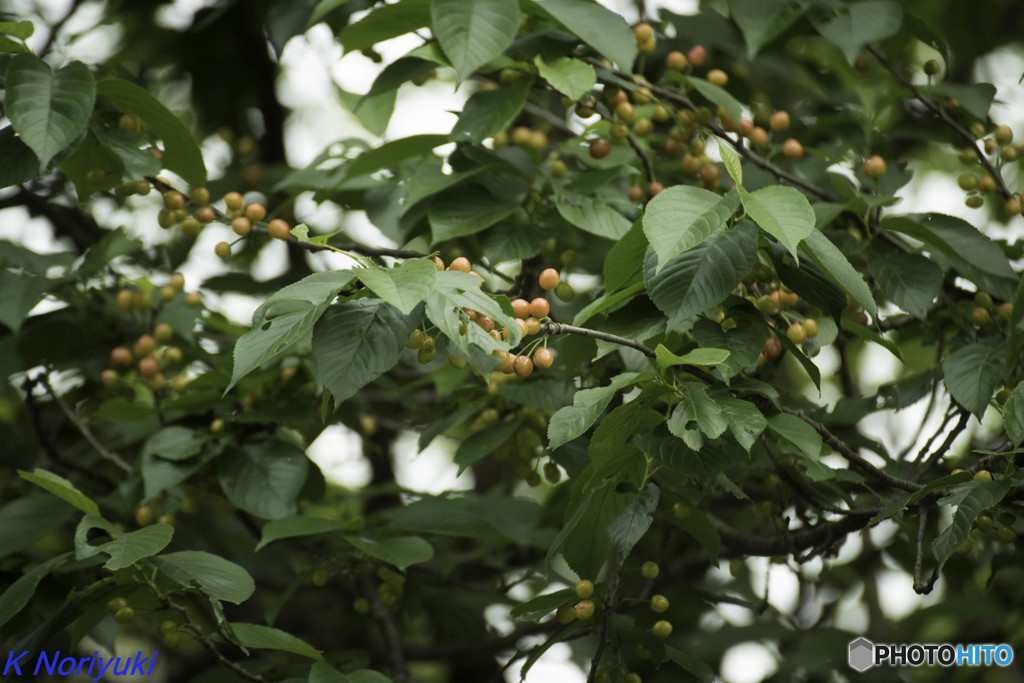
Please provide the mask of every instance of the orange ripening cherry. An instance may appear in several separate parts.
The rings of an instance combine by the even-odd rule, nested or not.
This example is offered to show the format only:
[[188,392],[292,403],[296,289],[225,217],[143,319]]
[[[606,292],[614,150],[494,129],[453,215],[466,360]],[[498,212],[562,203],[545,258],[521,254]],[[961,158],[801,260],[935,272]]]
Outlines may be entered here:
[[521,298],[519,298],[512,301],[511,304],[514,314],[519,319],[526,319],[529,315],[529,302]]
[[464,257],[457,257],[448,265],[447,270],[469,273],[471,270],[471,265],[469,260]]
[[513,370],[516,375],[520,377],[527,377],[532,373],[534,365],[530,358],[524,355],[518,355],[513,361]]
[[550,304],[545,298],[537,297],[530,302],[529,307],[529,312],[532,317],[539,318],[546,317],[550,311]]
[[286,241],[290,235],[290,226],[285,220],[278,218],[272,220],[268,223],[267,230],[269,236],[275,239]]
[[560,282],[560,277],[558,271],[552,268],[547,268],[540,273],[538,280],[540,287],[545,290],[551,290],[556,288]]
[[533,357],[533,362],[536,367],[543,369],[549,368],[552,365],[554,358],[553,352],[546,348],[540,348],[535,351]]

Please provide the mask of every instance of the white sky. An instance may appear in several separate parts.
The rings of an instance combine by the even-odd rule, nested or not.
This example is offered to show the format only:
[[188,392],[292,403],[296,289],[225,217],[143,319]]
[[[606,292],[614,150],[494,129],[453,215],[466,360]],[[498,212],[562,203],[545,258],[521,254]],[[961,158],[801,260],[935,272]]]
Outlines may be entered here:
[[[420,43],[416,37],[399,38],[377,46],[385,61],[379,66],[358,53],[344,55],[328,29],[321,24],[289,42],[282,56],[278,93],[283,104],[291,110],[286,126],[286,142],[291,165],[303,167],[329,143],[348,136],[371,138],[338,103],[334,93],[335,84],[353,92],[365,92],[383,67]],[[403,86],[384,140],[417,133],[449,133],[468,91],[454,91],[454,75],[441,70],[440,78],[421,87]],[[396,473],[400,485],[430,493],[472,487],[471,473],[458,477],[451,457],[457,444],[442,437],[423,453],[416,453],[416,434],[403,434],[396,447]],[[1018,140],[1024,132],[1024,90],[1015,80],[1024,70],[1024,50],[1004,49],[978,65],[977,78],[994,82],[999,93],[991,117],[1018,130]],[[330,479],[355,488],[369,482],[369,466],[360,454],[358,436],[341,425],[329,428],[309,447],[309,454]],[[919,174],[900,194],[904,201],[895,208],[901,212],[936,211],[959,216],[977,224],[985,216],[965,207],[953,174]],[[728,683],[756,683],[775,671],[777,654],[761,643],[746,643],[729,650],[721,665],[722,680]],[[117,208],[113,202],[97,202],[96,213],[101,223],[113,226],[123,223],[150,242],[163,242],[168,236],[156,226],[157,198],[132,198],[130,212]],[[877,577],[887,617],[900,618],[919,606],[939,600],[944,591],[941,581],[932,595],[924,598],[913,593],[911,576],[890,567]],[[297,204],[297,215],[314,227],[336,226],[340,220],[355,238],[380,243],[389,242],[358,211],[344,217],[335,205],[316,206],[306,197]],[[0,213],[0,239],[12,239],[40,252],[58,249],[44,220],[31,220],[16,208]],[[771,605],[787,613],[796,606],[798,586],[794,567],[770,564],[762,557],[747,561],[755,576],[767,577]],[[190,285],[227,269],[213,254],[213,244],[233,237],[228,228],[212,226],[205,229],[190,260],[182,269]],[[866,430],[897,451],[911,436],[905,428],[919,423],[924,411],[923,401],[897,415],[875,414],[865,421]],[[582,683],[586,677],[569,659],[568,647],[559,645],[547,653],[530,673],[529,682]],[[90,63],[101,62],[118,36],[117,28],[103,27],[87,32],[64,55]],[[882,348],[870,345],[861,378],[865,392],[895,377],[900,364]],[[284,244],[273,244],[265,249],[254,271],[259,280],[281,274],[286,264]],[[219,308],[236,320],[247,321],[258,302],[244,297],[207,297],[207,304]],[[847,608],[839,611],[839,626],[858,632],[866,626],[867,615],[855,592],[842,599]],[[170,26],[187,26],[194,11],[212,2],[179,0],[161,13],[160,20]],[[102,3],[86,3],[67,28],[90,28],[102,11]],[[649,12],[663,5],[683,14],[696,11],[696,0],[667,0],[647,3]],[[750,613],[734,606],[722,606],[718,623],[750,623]],[[224,154],[223,143],[211,138],[203,149],[214,173]],[[1004,228],[995,223],[989,235],[1024,235],[1024,219],[1016,218]],[[49,20],[63,15],[70,0],[49,0],[41,5]],[[603,0],[606,5],[635,21],[635,4],[629,0]],[[830,348],[816,358],[824,377],[834,370],[838,360]],[[860,551],[861,539],[851,536],[836,562],[848,561]],[[883,525],[870,532],[877,541],[894,530]],[[11,11],[33,6],[26,0],[10,0]],[[321,256],[313,256],[321,268],[339,265]],[[827,388],[822,398],[831,403],[839,397],[835,391]],[[518,681],[518,666],[511,668],[507,680]],[[934,426],[943,412],[939,406],[928,427]],[[1007,176],[1012,188],[1018,176],[1012,169]],[[497,625],[504,623],[500,614],[489,612]],[[46,39],[42,31],[32,41]],[[756,589],[764,591],[764,579]]]

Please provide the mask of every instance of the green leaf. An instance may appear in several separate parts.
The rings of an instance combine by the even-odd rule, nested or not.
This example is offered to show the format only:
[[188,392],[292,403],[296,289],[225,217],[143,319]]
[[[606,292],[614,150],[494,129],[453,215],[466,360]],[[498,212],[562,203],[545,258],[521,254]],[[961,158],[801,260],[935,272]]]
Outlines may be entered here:
[[309,678],[307,683],[393,683],[392,679],[376,671],[370,670],[359,670],[346,674],[341,674],[324,662],[319,660],[313,664]]
[[632,372],[621,374],[612,379],[611,383],[607,386],[577,391],[573,398],[573,405],[562,408],[553,415],[548,425],[549,449],[554,450],[560,446],[582,435],[598,418],[610,402],[615,392],[639,380],[644,376],[639,373]]
[[658,271],[673,258],[697,246],[726,224],[739,206],[739,195],[732,190],[723,196],[705,189],[687,185],[677,185],[667,188],[649,201],[643,216],[643,231],[658,257]]
[[893,517],[901,513],[910,506],[915,505],[929,493],[950,488],[954,485],[972,481],[970,473],[966,472],[960,472],[954,475],[942,476],[929,482],[922,488],[903,497],[898,497],[889,503],[869,521],[867,527],[872,527],[882,521]]
[[877,306],[871,293],[870,289],[861,276],[853,267],[839,248],[834,245],[822,232],[813,229],[802,243],[811,259],[819,268],[838,284],[873,317],[877,317]]
[[19,552],[58,527],[67,519],[72,509],[67,503],[53,496],[41,493],[32,493],[15,499],[0,508],[0,558]]
[[428,219],[430,223],[432,236],[432,244],[436,244],[482,231],[508,217],[519,206],[519,202],[499,200],[475,186],[453,188],[435,197],[428,210]]
[[695,505],[691,504],[692,511],[689,517],[682,519],[677,518],[673,515],[671,519],[673,524],[685,531],[698,541],[708,554],[712,564],[717,567],[721,542],[720,536],[717,530],[708,519],[704,512]]
[[667,422],[668,431],[683,440],[692,450],[700,450],[704,444],[700,434],[714,440],[724,433],[729,426],[720,405],[709,396],[705,385],[694,382],[683,382],[681,386],[683,394]]
[[176,425],[162,429],[151,436],[143,447],[143,454],[156,456],[171,460],[184,460],[194,457],[200,453],[204,444],[208,441],[208,433]]
[[80,491],[69,481],[49,471],[37,468],[31,473],[21,470],[17,470],[18,475],[23,479],[48,491],[86,514],[99,515],[99,509],[96,503]]
[[448,138],[450,141],[480,144],[486,139],[492,137],[509,126],[522,109],[532,85],[532,79],[524,79],[511,85],[491,90],[478,90],[466,102],[457,122]]
[[981,420],[996,388],[1002,383],[1006,360],[1006,349],[1005,340],[1001,339],[986,343],[972,343],[961,347],[946,356],[943,360],[944,383],[951,396],[955,401]]
[[764,336],[751,326],[742,326],[724,331],[718,324],[708,320],[698,320],[690,332],[700,347],[724,349],[729,351],[729,355],[718,369],[727,382],[758,361],[758,357],[764,347]]
[[574,602],[578,599],[573,588],[566,588],[534,597],[528,600],[513,606],[508,615],[517,621],[535,622],[548,615],[564,604]]
[[694,675],[699,682],[704,683],[712,683],[716,680],[716,676],[712,668],[702,661],[695,659],[687,653],[672,646],[666,646],[666,658],[677,664],[680,668]]
[[726,90],[709,82],[703,78],[688,76],[681,76],[679,80],[691,87],[715,105],[723,107],[732,119],[737,123],[741,120],[743,108],[739,101]]
[[344,530],[346,526],[336,520],[305,515],[295,515],[269,521],[261,529],[261,538],[255,549],[257,551],[274,541],[284,539],[323,534]]
[[234,366],[231,380],[225,390],[225,394],[243,377],[263,364],[283,354],[295,343],[307,335],[340,291],[352,281],[354,274],[348,269],[315,273],[281,289],[272,295],[257,308],[253,315],[252,328],[238,339],[234,351]]
[[255,516],[265,519],[277,519],[296,513],[296,499],[306,480],[308,468],[308,460],[304,452],[289,442],[274,440],[265,440],[252,443],[247,443],[245,447],[232,449],[218,460],[218,478],[225,494],[232,503]]
[[518,3],[507,0],[431,0],[431,30],[455,69],[460,82],[465,80],[477,69],[500,56],[511,45],[519,27],[520,17]]
[[[1003,424],[1007,437],[1013,445],[1018,446],[1024,442],[1024,384],[1018,383],[1004,404],[1002,412]],[[0,520],[4,515],[0,513]],[[0,543],[1,548],[4,543]]]
[[411,565],[430,561],[434,556],[433,547],[425,540],[417,536],[396,536],[379,539],[371,539],[357,536],[347,535],[345,539],[356,548],[370,556],[394,566],[403,572]]
[[34,34],[34,24],[30,21],[4,21],[0,23],[0,33],[17,37],[22,40],[29,38]]
[[718,397],[714,399],[720,407],[728,423],[730,431],[738,443],[749,453],[754,443],[768,425],[767,421],[759,409],[751,402],[733,397]]
[[932,549],[937,562],[937,571],[941,571],[946,562],[969,537],[974,522],[980,513],[997,505],[1004,498],[1014,483],[1014,479],[1007,478],[996,481],[971,481],[955,486],[951,493],[938,501],[939,506],[956,506],[951,524],[936,536],[932,543]]
[[741,281],[756,261],[757,244],[755,228],[750,221],[741,221],[732,228],[718,231],[696,247],[676,256],[659,269],[653,253],[645,262],[644,272],[648,294],[656,306],[668,316],[671,328],[722,302]]
[[287,632],[259,624],[241,623],[231,623],[230,627],[238,643],[244,647],[277,650],[297,654],[312,659],[321,660],[322,656],[320,651],[314,648],[301,639]]
[[[412,318],[400,314],[398,310],[386,302],[370,299],[356,299],[331,306],[314,328],[312,345],[313,357],[317,365],[317,377],[330,391],[337,405],[355,395],[357,391],[395,366],[399,361],[402,349],[416,323]],[[433,264],[429,264],[432,271],[436,272]]]
[[182,551],[151,557],[150,562],[167,577],[181,585],[190,588],[195,581],[204,593],[215,600],[222,600],[236,604],[240,604],[249,598],[255,590],[255,584],[250,574],[242,567],[217,555],[202,551]]
[[929,251],[936,250],[945,256],[959,273],[976,284],[979,289],[989,292],[1000,299],[1010,300],[1020,280],[1010,266],[1006,255],[997,244],[965,220],[942,214],[930,213],[883,218],[881,225],[883,229],[900,232],[924,243]]
[[77,140],[85,129],[93,109],[97,92],[94,77],[88,67],[77,60],[54,72],[48,64],[38,57],[26,54],[13,57],[7,65],[6,80],[5,113],[21,140],[36,153],[40,168],[45,168],[54,157]]
[[768,426],[771,431],[796,446],[797,450],[810,460],[816,462],[821,458],[822,437],[807,423],[798,417],[787,413],[779,413],[768,418]]
[[534,226],[508,222],[503,222],[489,229],[483,237],[481,248],[489,258],[492,264],[523,260],[537,255],[541,249],[540,244],[543,238],[541,230]]
[[940,101],[946,101],[951,98],[956,100],[959,106],[978,119],[986,120],[997,92],[996,87],[991,83],[981,83],[963,84],[944,83],[931,85],[918,85],[919,90],[924,94]]
[[811,259],[806,259],[795,265],[793,256],[781,244],[773,243],[769,253],[778,273],[780,280],[809,303],[838,320],[847,306],[847,298],[844,292],[833,280],[818,269]]
[[103,129],[93,126],[93,134],[97,137],[98,142],[114,153],[123,167],[125,178],[140,178],[158,174],[162,166],[161,160],[138,146],[144,140],[137,135],[116,129],[110,130]]
[[379,297],[397,309],[404,315],[409,315],[418,304],[433,290],[437,277],[437,269],[434,263],[427,259],[412,259],[391,268],[369,268],[355,271],[356,277]]
[[825,38],[840,48],[850,64],[854,63],[865,44],[880,41],[897,33],[902,23],[903,11],[901,6],[888,0],[866,0],[868,1],[822,6],[820,10],[811,13],[809,17],[816,30]]
[[[375,136],[382,136],[387,129],[394,110],[397,94],[397,87],[379,92],[371,91],[364,95],[349,92],[339,87],[335,92],[342,107],[356,117],[366,131]],[[419,62],[426,69],[429,65]],[[390,66],[405,66],[397,63]],[[384,71],[379,78],[384,76],[387,70]]]
[[720,138],[715,138],[717,147],[723,163],[729,175],[737,186],[742,186],[743,182],[742,164],[739,156],[727,142]]
[[338,39],[348,53],[370,48],[377,43],[410,33],[427,25],[430,21],[430,0],[400,0],[394,3],[378,6],[359,20],[346,26],[338,35]]
[[901,309],[920,319],[925,319],[933,300],[940,295],[943,279],[942,272],[934,262],[920,255],[894,252],[873,256],[869,259],[868,266],[870,274],[877,282],[883,294]]
[[598,199],[576,195],[561,195],[557,201],[557,209],[560,215],[571,224],[591,234],[613,240],[619,240],[627,233],[632,226],[632,222],[606,203]]
[[628,25],[621,16],[595,3],[586,2],[582,0],[543,0],[543,2],[531,3],[533,9],[539,9],[561,23],[566,29],[623,69],[631,73],[637,53],[636,40]]
[[724,363],[730,355],[729,351],[723,349],[711,348],[706,349],[702,348],[695,349],[681,356],[675,354],[669,351],[663,345],[659,344],[655,351],[658,367],[662,369],[678,365],[718,365]]
[[[480,280],[471,274],[454,271],[438,272],[435,292],[428,296],[426,303],[426,315],[456,346],[470,356],[471,346],[480,349],[488,355],[495,350],[513,348],[520,340],[520,330],[511,314],[511,308],[506,312],[496,299],[482,292],[479,287]],[[499,342],[486,333],[477,325],[469,325],[465,334],[459,333],[460,315],[463,308],[469,308],[492,318],[500,328],[509,328],[511,334],[509,342]]]
[[539,74],[555,89],[575,101],[579,99],[593,88],[596,82],[596,73],[590,65],[578,59],[567,57],[562,57],[550,63],[546,62],[539,53],[533,60],[538,69]]
[[614,292],[643,278],[642,277],[644,256],[648,245],[648,241],[643,230],[642,221],[637,221],[610,249],[604,263],[603,269],[605,292]]
[[50,559],[28,570],[8,587],[0,596],[0,628],[12,619],[31,600],[40,581],[53,570],[69,561],[73,555],[70,551]]
[[814,211],[804,195],[794,188],[776,185],[772,185],[750,193],[741,187],[737,187],[745,212],[756,222],[758,226],[777,239],[796,257],[799,242],[810,237],[815,230],[815,220]]
[[168,524],[157,524],[126,533],[119,538],[99,546],[98,550],[111,556],[103,567],[110,571],[117,571],[131,566],[138,560],[155,555],[164,549],[170,543],[175,528]]
[[644,282],[638,282],[611,294],[605,294],[597,298],[578,312],[573,320],[573,325],[582,325],[596,315],[605,311],[612,311],[623,306],[644,290]]
[[4,292],[0,300],[0,322],[15,332],[19,330],[30,312],[44,297],[46,292],[53,283],[49,282],[46,278],[21,275],[7,270],[0,270],[0,291]]
[[492,453],[514,435],[521,426],[522,421],[518,419],[510,421],[502,421],[490,427],[467,438],[459,447],[454,457],[454,461],[459,467],[458,474],[460,475],[472,464]]
[[135,237],[130,237],[123,226],[104,234],[101,239],[89,248],[78,270],[79,277],[89,277],[106,268],[111,261],[120,256],[136,253],[143,248],[143,241]]
[[447,142],[447,136],[438,134],[422,134],[403,138],[386,143],[380,146],[363,152],[345,167],[345,180],[376,172],[392,167],[404,160],[424,156],[437,147]]
[[0,166],[0,189],[29,181],[40,175],[40,169],[39,162],[34,152],[19,138],[15,134],[13,127],[9,126],[0,129],[0,156],[4,161]]
[[808,5],[804,0],[782,0],[766,3],[761,0],[728,0],[730,15],[742,31],[747,48],[747,57],[752,60],[763,47],[782,34],[802,16]]
[[163,167],[176,173],[192,186],[200,186],[206,184],[207,172],[200,149],[186,126],[171,112],[146,90],[130,82],[115,78],[105,78],[96,83],[96,93],[108,99],[121,112],[134,114],[140,117],[146,129],[164,142]]
[[622,512],[608,523],[608,536],[616,548],[621,559],[628,557],[634,547],[649,529],[653,521],[652,514],[657,507],[660,494],[659,488],[653,483],[648,483],[636,498],[626,506]]

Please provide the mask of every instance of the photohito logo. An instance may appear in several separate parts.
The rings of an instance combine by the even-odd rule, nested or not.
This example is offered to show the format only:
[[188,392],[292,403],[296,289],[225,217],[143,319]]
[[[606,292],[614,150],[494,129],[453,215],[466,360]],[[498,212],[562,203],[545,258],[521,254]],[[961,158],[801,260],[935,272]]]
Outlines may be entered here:
[[959,666],[989,667],[994,666],[1005,667],[1010,665],[1014,658],[1013,648],[1006,644],[875,644],[863,637],[859,637],[849,643],[848,665],[857,672],[863,672],[874,666],[911,667],[940,665],[944,667]]

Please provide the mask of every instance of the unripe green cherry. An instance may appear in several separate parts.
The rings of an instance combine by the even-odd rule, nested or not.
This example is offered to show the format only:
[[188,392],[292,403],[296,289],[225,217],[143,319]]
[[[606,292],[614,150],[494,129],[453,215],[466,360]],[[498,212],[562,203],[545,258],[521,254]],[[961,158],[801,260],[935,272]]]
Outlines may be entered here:
[[651,579],[655,579],[660,573],[660,568],[656,562],[648,561],[641,566],[641,572],[644,578]]
[[651,630],[653,635],[660,640],[663,640],[667,638],[671,635],[673,628],[671,623],[666,620],[659,620],[653,625]]
[[684,519],[688,518],[692,515],[693,509],[688,503],[680,501],[675,503],[673,506],[673,513],[676,518],[680,519]]
[[650,607],[653,612],[660,613],[667,611],[670,605],[669,601],[664,595],[656,594],[650,599]]
[[124,607],[116,612],[114,615],[116,621],[121,624],[125,624],[129,622],[134,618],[135,614],[134,610],[130,607]]
[[580,580],[575,587],[575,591],[577,596],[582,599],[590,598],[594,592],[594,584],[588,580]]
[[577,618],[581,620],[585,620],[592,617],[596,608],[594,602],[588,599],[583,599],[576,603],[574,610]]

